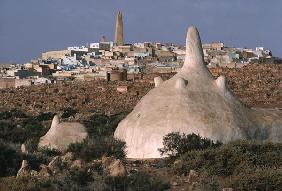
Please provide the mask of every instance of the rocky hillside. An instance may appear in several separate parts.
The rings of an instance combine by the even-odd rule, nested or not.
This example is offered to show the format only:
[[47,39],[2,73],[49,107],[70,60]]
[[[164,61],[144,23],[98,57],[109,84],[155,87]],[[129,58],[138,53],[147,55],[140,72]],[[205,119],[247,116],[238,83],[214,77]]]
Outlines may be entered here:
[[[159,74],[153,74],[143,77],[146,79],[141,82],[102,82],[98,81],[82,82],[67,82],[58,84],[24,87],[16,89],[8,89],[0,90],[0,94],[1,98],[0,103],[2,109],[10,109],[15,108],[32,114],[36,114],[47,111],[54,112],[62,111],[70,107],[80,113],[98,112],[101,113],[118,113],[132,110],[139,100],[153,87],[152,82],[153,77]],[[262,107],[275,107],[282,108],[282,65],[268,64],[254,64],[236,69],[223,68],[215,69],[211,69],[212,73],[216,76],[223,74],[227,76],[230,89],[245,103],[249,106]],[[118,92],[116,88],[121,86],[126,86],[129,91],[122,93]],[[163,75],[164,80],[173,75]]]
[[248,65],[241,68],[235,69],[229,69],[225,68],[217,71],[213,69],[213,73],[216,75],[222,74],[228,77],[228,83],[232,91],[239,97],[240,97],[243,102],[250,106],[261,107],[275,107],[282,108],[282,65],[268,64],[251,64],[253,65]]

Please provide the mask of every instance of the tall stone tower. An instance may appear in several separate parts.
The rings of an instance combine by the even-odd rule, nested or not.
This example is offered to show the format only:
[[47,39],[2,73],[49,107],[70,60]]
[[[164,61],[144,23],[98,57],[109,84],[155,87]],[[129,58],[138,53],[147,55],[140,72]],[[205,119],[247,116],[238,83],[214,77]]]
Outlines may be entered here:
[[123,29],[123,23],[122,16],[122,12],[119,11],[117,15],[116,21],[115,36],[115,42],[117,46],[120,46],[124,44]]

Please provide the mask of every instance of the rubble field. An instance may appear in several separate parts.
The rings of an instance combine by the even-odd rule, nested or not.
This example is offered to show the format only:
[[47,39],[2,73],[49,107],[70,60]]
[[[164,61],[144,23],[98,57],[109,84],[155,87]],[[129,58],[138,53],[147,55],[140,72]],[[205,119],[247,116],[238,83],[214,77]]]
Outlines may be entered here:
[[247,105],[252,107],[275,108],[282,108],[282,64],[251,64],[245,66],[241,68],[233,69],[235,68],[230,69],[226,68],[218,69],[213,69],[212,72],[216,77],[221,74],[226,76],[228,80],[229,87],[233,92],[236,95]]
[[[57,112],[62,111],[67,108],[71,108],[82,114],[99,112],[97,113],[102,113],[111,114],[131,111],[137,103],[150,89],[154,88],[153,77],[160,75],[158,74],[148,74],[144,76],[144,80],[117,82],[95,81],[80,81],[64,82],[56,84],[25,87],[5,89],[0,90],[0,95],[2,99],[0,101],[1,109],[4,110],[15,108],[31,114],[35,114],[47,112]],[[222,74],[227,76],[229,88],[248,106],[269,108],[273,107],[282,108],[282,65],[276,64],[252,64],[239,68],[216,68],[210,69],[214,76],[218,76]],[[174,74],[159,74],[166,80]],[[126,90],[122,92],[117,91],[117,87],[126,87]]]

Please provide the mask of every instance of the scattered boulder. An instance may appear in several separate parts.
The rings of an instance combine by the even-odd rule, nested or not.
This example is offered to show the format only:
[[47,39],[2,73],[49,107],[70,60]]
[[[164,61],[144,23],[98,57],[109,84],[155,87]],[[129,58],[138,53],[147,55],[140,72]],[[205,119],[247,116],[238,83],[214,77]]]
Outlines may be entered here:
[[97,160],[92,160],[91,163],[93,166],[101,166],[102,164],[102,160],[96,159]]
[[22,163],[21,167],[17,173],[17,177],[24,176],[32,175],[31,174],[31,169],[29,165],[27,160],[23,160]]
[[170,184],[173,186],[178,186],[178,183],[175,181],[174,181]]
[[38,175],[44,177],[50,177],[52,174],[52,172],[48,166],[41,164],[40,166],[40,170]]
[[62,122],[61,124],[57,115],[55,115],[52,122],[51,127],[48,132],[44,136],[40,138],[39,147],[40,148],[47,147],[51,149],[55,149],[63,152],[67,150],[69,145],[72,143],[82,142],[87,136],[87,132],[84,125],[81,124],[76,122]]
[[71,168],[77,168],[81,169],[83,166],[84,165],[82,161],[80,160],[76,160],[72,162],[74,163],[71,164]]
[[60,157],[62,162],[69,163],[71,163],[74,158],[74,156],[72,152],[67,152],[67,153]]
[[123,93],[127,93],[128,91],[128,86],[118,86],[117,89],[118,92]]
[[199,177],[198,173],[194,170],[190,170],[188,177],[188,183],[192,183],[191,184],[198,181]]
[[102,156],[102,161],[101,159],[102,165],[102,167],[105,169],[109,167],[110,165],[114,160],[114,158],[112,157]]
[[110,176],[117,177],[123,177],[127,175],[127,171],[124,164],[123,164],[121,160],[117,159],[116,159],[112,157],[103,156],[101,162],[102,167],[104,171],[104,173]]
[[60,166],[61,160],[59,156],[56,156],[49,162],[48,167],[50,168],[54,168]]
[[192,190],[190,191],[194,190],[196,191],[197,190],[201,190],[203,189],[199,189],[199,174],[194,170],[190,170],[188,177],[185,181],[187,183],[188,183],[187,191],[188,190]]
[[127,175],[127,171],[123,163],[118,159],[116,160],[115,160],[110,164],[109,169],[109,176],[116,177],[123,177]]
[[31,170],[30,175],[33,176],[38,176],[39,174],[37,171],[33,170]]
[[21,152],[24,153],[28,153],[27,149],[26,148],[25,144],[22,144],[21,147]]
[[173,164],[174,168],[179,169],[181,169],[183,166],[183,161],[179,159],[178,159],[176,160],[175,160]]
[[55,174],[61,171],[61,169],[62,165],[61,160],[59,156],[54,157],[50,162],[49,161],[48,168],[53,172],[51,173]]

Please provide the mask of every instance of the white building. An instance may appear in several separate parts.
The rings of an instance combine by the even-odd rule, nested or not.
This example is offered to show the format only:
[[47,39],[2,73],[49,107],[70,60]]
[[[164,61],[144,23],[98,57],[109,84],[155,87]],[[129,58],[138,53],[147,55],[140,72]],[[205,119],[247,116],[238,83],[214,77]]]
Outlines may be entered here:
[[256,51],[264,51],[264,47],[256,47]]
[[134,45],[133,43],[134,47],[141,48],[145,48],[145,47],[144,43],[134,43]]
[[33,82],[35,85],[44,84],[51,84],[52,83],[51,80],[43,77],[39,77],[41,78],[35,78],[33,81]]
[[76,51],[88,52],[88,48],[84,46],[78,47],[79,46],[75,46],[73,47],[69,47],[66,49]]
[[90,46],[88,47],[92,48],[99,49],[100,45],[100,43],[90,43]]

